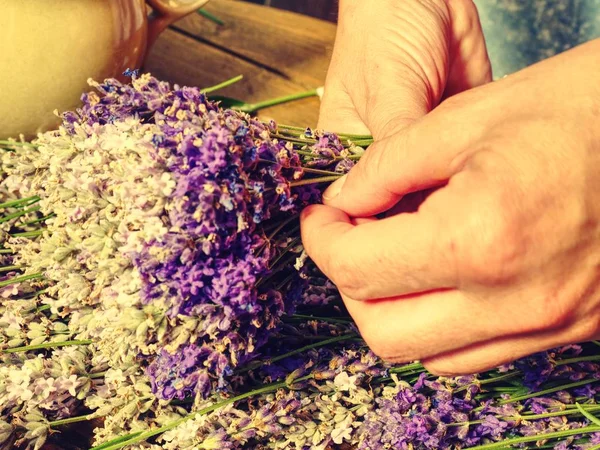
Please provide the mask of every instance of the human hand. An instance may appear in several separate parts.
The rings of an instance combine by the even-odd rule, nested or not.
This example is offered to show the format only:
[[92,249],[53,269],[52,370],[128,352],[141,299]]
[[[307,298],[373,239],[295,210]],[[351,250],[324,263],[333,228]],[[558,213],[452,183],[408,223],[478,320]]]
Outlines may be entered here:
[[347,133],[372,134],[376,140],[390,135],[432,110],[442,98],[491,81],[491,70],[477,12],[472,0],[380,0],[372,1],[340,0],[338,32],[325,87],[318,128]]
[[[596,40],[503,79],[449,98],[428,115],[397,134],[373,144],[347,176],[332,185],[326,193],[326,205],[309,206],[302,214],[302,236],[307,252],[338,287],[367,344],[382,358],[396,362],[420,360],[434,373],[449,374],[477,372],[552,347],[600,336],[600,103],[600,40]],[[390,209],[404,194],[436,187],[414,213],[403,213],[380,219],[363,219]]]

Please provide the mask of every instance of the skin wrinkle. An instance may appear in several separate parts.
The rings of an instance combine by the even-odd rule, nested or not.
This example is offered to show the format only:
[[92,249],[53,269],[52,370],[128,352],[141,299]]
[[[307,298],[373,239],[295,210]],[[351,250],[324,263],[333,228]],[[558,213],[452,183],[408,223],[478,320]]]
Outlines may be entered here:
[[[435,103],[437,103],[445,87],[446,79],[449,72],[449,59],[447,55],[448,42],[450,42],[451,19],[448,16],[448,11],[444,11],[446,14],[439,14],[437,20],[432,20],[427,23],[425,15],[415,15],[414,20],[419,26],[415,27],[419,37],[427,43],[415,53],[423,57],[427,57],[430,61],[420,66],[423,70],[430,65],[435,68],[433,76],[438,76],[434,86],[438,86],[439,92]],[[422,32],[425,30],[430,30],[437,25],[441,35],[435,37],[430,33]],[[440,41],[445,43],[444,48],[440,48],[439,43]],[[433,81],[433,77],[427,77],[425,78]]]
[[[417,71],[424,83],[423,86],[427,86],[432,90],[436,91],[436,95],[431,99],[431,104],[437,103],[437,98],[441,93],[444,83],[440,80],[445,79],[447,72],[446,64],[438,65],[437,60],[439,59],[446,60],[443,56],[444,50],[439,48],[428,39],[426,34],[421,31],[418,27],[406,22],[406,18],[397,17],[399,22],[404,22],[402,27],[387,28],[388,35],[397,37],[396,41],[391,43],[397,47],[395,50],[402,52],[395,57],[397,63],[408,64],[401,56],[408,56],[414,65],[410,66],[413,71]],[[406,39],[406,33],[413,33],[412,39]],[[438,57],[433,57],[432,54],[438,54]],[[430,73],[427,72],[427,68],[431,68]],[[426,47],[425,52],[422,47]],[[422,24],[422,30],[425,24]]]

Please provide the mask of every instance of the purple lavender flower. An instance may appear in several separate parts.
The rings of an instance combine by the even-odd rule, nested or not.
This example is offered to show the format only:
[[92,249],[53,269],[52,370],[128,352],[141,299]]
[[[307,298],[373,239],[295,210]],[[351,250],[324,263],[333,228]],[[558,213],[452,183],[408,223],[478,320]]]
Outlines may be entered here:
[[[83,95],[83,106],[75,113],[64,115],[64,127],[71,133],[86,132],[91,135],[98,126],[133,118],[151,126],[152,156],[174,180],[175,186],[160,217],[169,232],[144,243],[142,249],[130,255],[142,279],[142,300],[165,308],[173,324],[182,316],[201,317],[194,341],[184,344],[176,354],[161,352],[149,368],[155,392],[160,398],[182,397],[195,391],[209,394],[204,375],[223,386],[226,368],[233,367],[250,360],[278,326],[282,315],[293,312],[294,307],[302,298],[307,281],[289,264],[282,264],[283,270],[273,264],[284,256],[295,258],[300,247],[285,236],[267,239],[266,224],[283,222],[298,213],[303,206],[320,201],[320,191],[313,186],[292,187],[291,182],[305,176],[299,155],[292,144],[270,137],[277,129],[274,123],[265,124],[243,113],[222,109],[196,88],[172,86],[146,75],[139,77],[132,72],[132,85],[124,85],[113,79],[96,85],[97,92]],[[344,158],[344,147],[335,134],[310,132],[311,138],[317,140],[310,152],[321,157],[318,167],[338,165],[333,170],[348,171],[352,163]],[[219,353],[227,363],[205,366],[206,351]],[[286,281],[275,289],[272,284],[263,282],[275,276]],[[184,361],[175,355],[191,352],[195,357]],[[174,374],[178,382],[168,382],[169,374]],[[164,345],[171,343],[167,334]],[[195,360],[196,366],[186,363]]]
[[179,348],[175,354],[171,354],[163,349],[159,355],[148,367],[148,373],[150,377],[153,390],[160,398],[169,400],[175,398],[182,399],[190,395],[200,394],[206,396],[210,393],[212,386],[207,370],[199,370],[199,367],[211,368],[213,373],[217,372],[224,373],[229,372],[228,362],[224,355],[212,350],[206,346],[200,347],[192,345],[187,345]]

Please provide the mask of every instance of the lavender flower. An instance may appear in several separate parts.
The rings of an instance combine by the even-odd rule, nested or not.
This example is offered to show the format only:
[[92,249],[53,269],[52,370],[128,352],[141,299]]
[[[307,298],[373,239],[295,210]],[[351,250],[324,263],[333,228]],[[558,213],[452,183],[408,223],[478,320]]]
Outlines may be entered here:
[[[93,84],[97,90],[84,95],[82,108],[64,114],[61,129],[40,135],[33,146],[0,154],[0,202],[34,196],[39,209],[0,222],[0,283],[23,274],[44,277],[0,287],[0,349],[16,353],[0,353],[0,445],[40,448],[67,417],[79,421],[102,416],[102,426],[93,431],[96,445],[133,433],[166,427],[151,443],[118,441],[135,449],[269,449],[326,450],[349,447],[361,449],[456,449],[516,438],[561,449],[583,449],[599,443],[600,433],[589,433],[589,420],[578,412],[575,402],[596,414],[600,365],[590,346],[568,346],[528,357],[484,374],[453,378],[433,377],[418,364],[395,367],[382,363],[358,338],[358,332],[344,310],[337,290],[302,253],[296,217],[303,206],[320,201],[320,191],[309,179],[317,169],[333,176],[349,171],[364,150],[334,134],[309,129],[293,130],[221,108],[196,88],[173,86],[130,70],[131,86],[112,80]],[[39,234],[17,237],[18,231],[38,230],[35,218],[45,222]],[[561,442],[542,437],[558,430],[566,436]],[[67,339],[86,344],[59,348]],[[41,343],[45,348],[22,347]]]

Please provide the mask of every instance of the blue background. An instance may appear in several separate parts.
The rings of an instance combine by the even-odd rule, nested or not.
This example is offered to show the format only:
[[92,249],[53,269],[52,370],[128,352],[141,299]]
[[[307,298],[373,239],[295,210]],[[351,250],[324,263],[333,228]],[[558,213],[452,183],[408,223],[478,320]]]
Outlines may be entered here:
[[479,13],[494,73],[496,79],[577,45],[600,36],[600,0],[475,0]]

